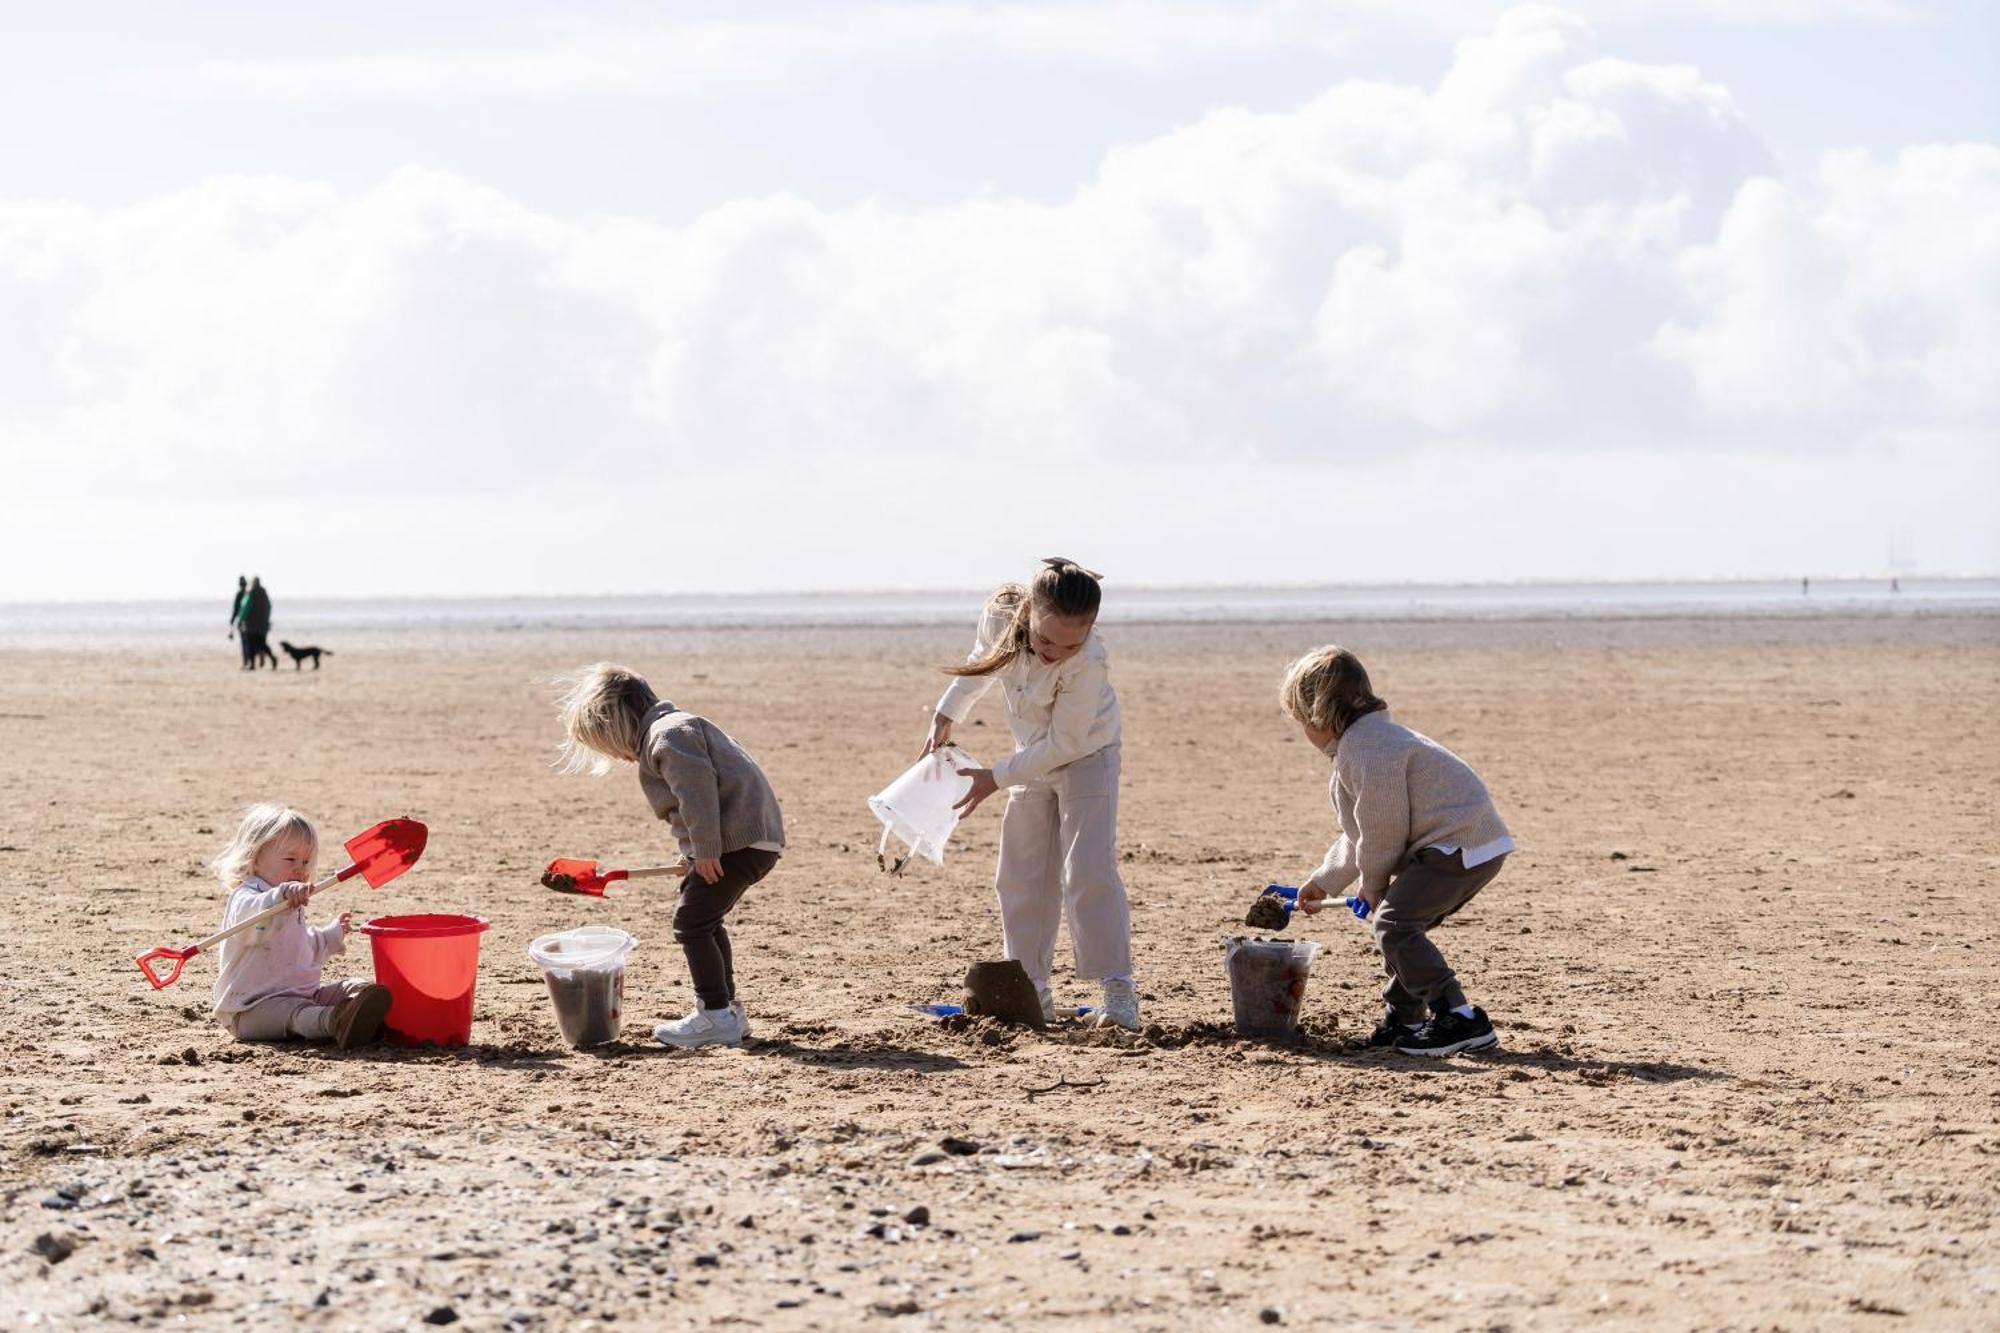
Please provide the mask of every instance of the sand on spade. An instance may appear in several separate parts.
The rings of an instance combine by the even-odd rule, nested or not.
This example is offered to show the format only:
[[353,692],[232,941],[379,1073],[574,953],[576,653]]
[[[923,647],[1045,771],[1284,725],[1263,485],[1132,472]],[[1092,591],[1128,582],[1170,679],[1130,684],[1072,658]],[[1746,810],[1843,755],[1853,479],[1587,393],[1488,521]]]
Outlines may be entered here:
[[1244,924],[1254,929],[1277,932],[1285,930],[1290,925],[1290,916],[1283,901],[1277,894],[1267,893],[1260,896],[1254,903],[1245,918]]

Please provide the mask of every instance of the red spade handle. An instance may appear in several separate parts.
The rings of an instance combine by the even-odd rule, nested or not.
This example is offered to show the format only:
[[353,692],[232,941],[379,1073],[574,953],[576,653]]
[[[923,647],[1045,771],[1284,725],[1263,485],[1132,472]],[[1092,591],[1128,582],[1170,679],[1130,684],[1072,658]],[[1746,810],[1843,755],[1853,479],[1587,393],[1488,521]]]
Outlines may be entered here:
[[[199,952],[198,946],[175,948],[161,946],[148,951],[135,959],[136,965],[155,990],[162,989],[174,983],[180,974],[185,963]],[[163,976],[156,972],[151,964],[154,960],[172,960],[172,968]]]

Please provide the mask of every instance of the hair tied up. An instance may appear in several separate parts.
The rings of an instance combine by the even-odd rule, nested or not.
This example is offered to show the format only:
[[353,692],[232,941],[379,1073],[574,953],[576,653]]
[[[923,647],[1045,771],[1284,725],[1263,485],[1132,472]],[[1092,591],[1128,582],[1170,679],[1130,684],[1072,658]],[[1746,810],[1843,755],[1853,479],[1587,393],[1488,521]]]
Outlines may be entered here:
[[1098,572],[1086,569],[1076,562],[1066,557],[1045,557],[1042,561],[1043,565],[1060,575],[1074,571],[1094,580],[1102,580],[1105,576]]
[[1073,619],[1095,619],[1101,603],[1100,576],[1065,557],[1046,557],[1027,588],[1017,584],[1002,585],[988,600],[987,615],[1005,615],[1008,621],[992,643],[966,664],[943,667],[944,673],[956,676],[986,676],[1008,665],[1029,648],[1031,618],[1037,613]]

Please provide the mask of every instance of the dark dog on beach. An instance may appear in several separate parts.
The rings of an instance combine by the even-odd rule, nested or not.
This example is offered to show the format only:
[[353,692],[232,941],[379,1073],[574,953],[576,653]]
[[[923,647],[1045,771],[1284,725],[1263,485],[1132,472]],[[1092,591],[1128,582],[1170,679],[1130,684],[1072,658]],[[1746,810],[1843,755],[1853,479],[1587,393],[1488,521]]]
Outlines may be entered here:
[[302,662],[310,657],[316,670],[320,669],[320,659],[322,655],[332,656],[332,651],[315,646],[296,646],[281,640],[279,645],[294,662],[295,670],[302,669]]

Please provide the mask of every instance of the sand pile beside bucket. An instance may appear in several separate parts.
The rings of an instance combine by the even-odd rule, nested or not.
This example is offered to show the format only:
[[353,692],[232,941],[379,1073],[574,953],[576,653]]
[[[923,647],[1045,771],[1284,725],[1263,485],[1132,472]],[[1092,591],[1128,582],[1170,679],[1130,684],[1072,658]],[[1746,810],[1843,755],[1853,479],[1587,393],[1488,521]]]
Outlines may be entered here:
[[1046,1025],[1038,993],[1018,960],[975,963],[966,974],[964,1011],[967,1015],[988,1017],[1041,1029]]

